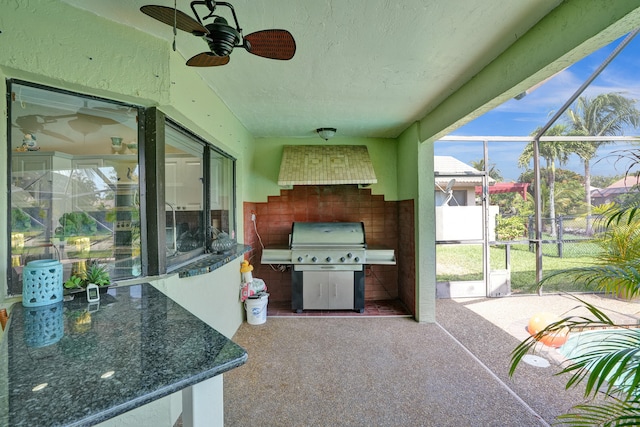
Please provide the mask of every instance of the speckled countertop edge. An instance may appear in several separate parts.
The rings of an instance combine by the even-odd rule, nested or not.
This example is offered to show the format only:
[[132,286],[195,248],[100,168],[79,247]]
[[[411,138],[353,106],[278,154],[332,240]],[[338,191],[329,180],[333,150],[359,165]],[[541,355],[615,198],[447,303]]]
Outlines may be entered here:
[[199,259],[173,271],[172,274],[178,274],[179,278],[191,277],[209,273],[227,264],[233,260],[242,256],[253,248],[248,245],[237,245],[236,247],[225,253],[221,254],[211,254]]

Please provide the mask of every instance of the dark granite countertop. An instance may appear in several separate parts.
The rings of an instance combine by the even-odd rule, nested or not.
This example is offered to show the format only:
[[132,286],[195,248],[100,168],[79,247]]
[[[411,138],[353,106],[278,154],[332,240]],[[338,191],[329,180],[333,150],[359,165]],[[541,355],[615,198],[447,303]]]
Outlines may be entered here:
[[177,272],[180,278],[189,277],[205,274],[215,270],[248,252],[251,250],[251,246],[238,244],[225,253],[215,253],[204,256],[195,261],[191,261],[185,265],[174,270],[173,273]]
[[243,349],[203,322],[149,284],[140,285],[116,287],[101,295],[99,306],[90,306],[85,298],[36,308],[27,308],[18,303],[11,312],[10,322],[0,345],[8,347],[8,376],[0,390],[0,426],[91,426],[244,364],[248,355]]

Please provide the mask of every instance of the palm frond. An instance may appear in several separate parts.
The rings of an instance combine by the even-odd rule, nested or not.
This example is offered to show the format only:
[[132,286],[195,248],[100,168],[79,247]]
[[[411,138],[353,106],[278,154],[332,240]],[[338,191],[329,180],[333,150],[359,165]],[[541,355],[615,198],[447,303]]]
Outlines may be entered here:
[[614,401],[597,404],[590,404],[578,405],[574,407],[572,412],[558,416],[558,425],[585,426],[636,426],[640,425],[640,401],[635,399],[627,402]]
[[568,277],[576,281],[583,281],[585,284],[594,286],[598,289],[606,292],[617,293],[624,288],[628,297],[632,297],[640,295],[640,259],[633,259],[625,262],[622,262],[618,265],[601,265],[578,267],[552,273],[545,277],[537,286],[542,287],[545,283],[552,278],[562,276]]
[[572,359],[568,364],[559,374],[571,373],[573,374],[567,383],[567,389],[585,380],[585,396],[594,395],[603,388],[607,394],[619,396],[629,399],[636,391],[640,382],[640,330],[631,330],[623,329],[611,334],[601,341],[588,341],[575,349],[582,354]]
[[624,223],[626,217],[627,226],[638,220],[638,212],[640,208],[638,201],[634,201],[624,206],[615,206],[607,219],[606,224],[607,227],[616,224]]
[[586,328],[601,327],[615,327],[616,325],[606,314],[591,304],[577,297],[571,296],[581,304],[574,308],[584,307],[590,312],[593,317],[575,316],[568,316],[563,318],[556,322],[552,323],[536,334],[529,337],[517,346],[511,353],[511,363],[509,374],[512,377],[518,365],[526,354],[533,353],[544,345],[540,341],[546,334],[557,334],[567,330],[569,331],[582,330]]
[[568,316],[549,325],[537,334],[529,337],[513,350],[509,375],[513,375],[517,366],[526,354],[537,351],[542,344],[538,341],[546,334],[557,332],[568,328],[571,333],[588,329],[609,328],[610,332],[604,339],[590,339],[588,334],[567,354],[568,360],[564,363],[564,367],[557,375],[569,374],[570,377],[566,384],[567,389],[582,383],[585,385],[585,396],[594,399],[602,390],[610,401],[586,404],[575,406],[571,412],[558,417],[559,424],[577,426],[640,426],[640,329],[628,329],[629,325],[617,325],[603,311],[581,299],[573,296],[581,304],[574,308],[587,308],[588,316]]

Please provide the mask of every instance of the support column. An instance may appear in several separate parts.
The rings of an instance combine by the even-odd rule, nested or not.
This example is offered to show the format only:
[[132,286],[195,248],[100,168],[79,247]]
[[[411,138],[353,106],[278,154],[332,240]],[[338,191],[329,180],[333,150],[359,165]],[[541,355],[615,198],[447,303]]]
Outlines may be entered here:
[[223,385],[223,375],[219,375],[189,387],[185,388],[182,392],[182,404],[183,410],[182,415],[183,427],[224,427]]

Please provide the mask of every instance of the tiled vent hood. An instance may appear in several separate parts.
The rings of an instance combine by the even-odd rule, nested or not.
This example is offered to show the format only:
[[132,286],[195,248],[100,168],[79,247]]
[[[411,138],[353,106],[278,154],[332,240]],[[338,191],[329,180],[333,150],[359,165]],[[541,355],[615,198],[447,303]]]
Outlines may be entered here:
[[310,146],[284,146],[284,150],[277,184],[281,186],[304,185],[327,185],[350,184],[368,185],[378,183],[366,146],[330,145],[312,145]]

